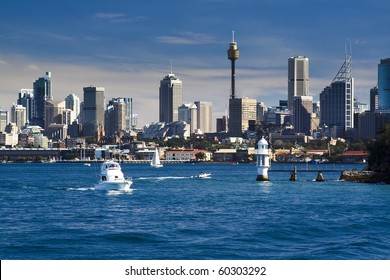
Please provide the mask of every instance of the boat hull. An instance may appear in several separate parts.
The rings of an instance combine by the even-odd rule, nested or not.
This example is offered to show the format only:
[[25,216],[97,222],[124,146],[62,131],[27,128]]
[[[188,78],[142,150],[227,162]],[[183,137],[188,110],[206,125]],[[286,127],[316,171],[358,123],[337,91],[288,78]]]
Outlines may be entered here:
[[95,189],[98,190],[117,190],[126,191],[130,190],[131,184],[132,186],[132,181],[125,180],[127,181],[113,182],[109,182],[107,181],[103,182],[99,182],[99,183],[95,185]]

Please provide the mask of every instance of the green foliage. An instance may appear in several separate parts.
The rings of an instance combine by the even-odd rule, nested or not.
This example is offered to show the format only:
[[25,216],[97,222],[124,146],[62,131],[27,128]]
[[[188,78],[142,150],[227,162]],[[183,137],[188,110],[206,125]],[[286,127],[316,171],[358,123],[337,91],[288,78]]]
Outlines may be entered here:
[[369,144],[368,148],[370,152],[370,156],[368,162],[370,170],[376,171],[379,175],[381,179],[386,182],[390,182],[390,125],[385,125],[377,137],[376,141]]

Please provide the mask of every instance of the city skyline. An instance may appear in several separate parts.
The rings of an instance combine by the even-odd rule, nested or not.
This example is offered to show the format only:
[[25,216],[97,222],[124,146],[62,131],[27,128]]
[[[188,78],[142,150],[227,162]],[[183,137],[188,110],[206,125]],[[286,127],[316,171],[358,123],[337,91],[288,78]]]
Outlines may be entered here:
[[108,4],[104,1],[49,1],[43,5],[21,0],[5,0],[0,11],[0,107],[7,110],[16,102],[20,89],[32,87],[33,82],[45,72],[52,72],[53,100],[62,100],[71,93],[82,96],[83,88],[90,85],[104,87],[107,100],[120,96],[134,98],[134,111],[139,117],[139,126],[158,120],[158,91],[160,78],[170,72],[170,61],[173,60],[173,71],[183,82],[183,103],[199,100],[213,103],[213,118],[221,118],[224,114],[231,90],[230,75],[230,64],[226,57],[226,51],[231,41],[231,31],[235,30],[235,40],[240,46],[240,58],[236,63],[236,94],[238,98],[250,97],[269,106],[278,104],[279,99],[287,100],[287,59],[295,55],[302,55],[310,58],[310,94],[318,101],[321,90],[329,84],[345,58],[344,46],[348,37],[352,45],[352,74],[355,79],[355,92],[360,101],[368,103],[370,90],[378,83],[377,68],[381,60],[390,56],[387,49],[390,39],[386,34],[390,19],[386,13],[390,5],[387,1],[296,1],[293,6],[287,1],[260,1],[198,0],[189,2],[171,1],[168,7],[176,12],[167,17],[162,14],[160,1],[149,1],[130,3],[113,0]]

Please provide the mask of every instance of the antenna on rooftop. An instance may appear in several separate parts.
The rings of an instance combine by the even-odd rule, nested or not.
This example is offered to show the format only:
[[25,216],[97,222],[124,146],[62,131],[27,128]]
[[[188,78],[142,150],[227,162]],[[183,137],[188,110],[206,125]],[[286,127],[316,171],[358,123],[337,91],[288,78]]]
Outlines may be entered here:
[[170,65],[170,74],[172,75],[173,74],[173,70],[171,69],[173,68],[172,64],[172,60],[171,58]]

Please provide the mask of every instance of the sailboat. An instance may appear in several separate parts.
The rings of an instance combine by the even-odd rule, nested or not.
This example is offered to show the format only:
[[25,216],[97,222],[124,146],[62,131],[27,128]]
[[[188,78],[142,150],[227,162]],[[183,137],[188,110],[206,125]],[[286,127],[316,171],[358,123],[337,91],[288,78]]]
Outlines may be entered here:
[[150,162],[151,167],[157,167],[155,168],[163,167],[163,166],[160,162],[160,160],[157,148],[156,148],[154,152],[153,157],[151,163]]

